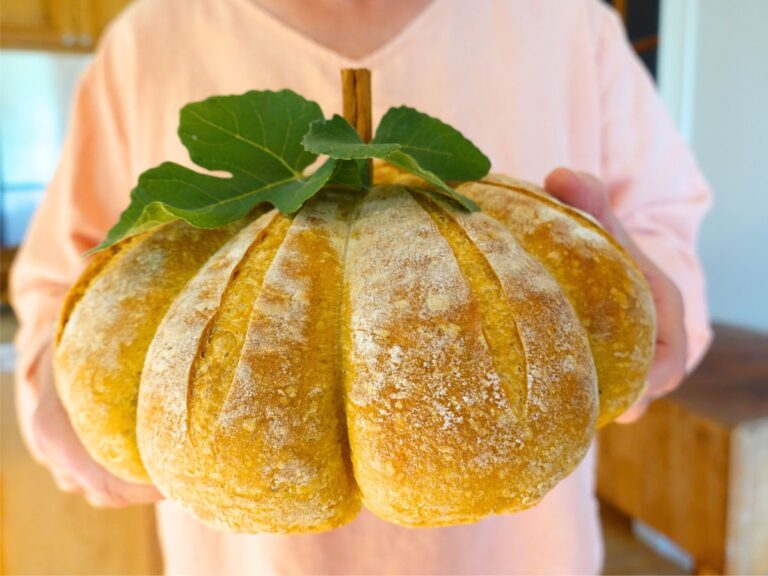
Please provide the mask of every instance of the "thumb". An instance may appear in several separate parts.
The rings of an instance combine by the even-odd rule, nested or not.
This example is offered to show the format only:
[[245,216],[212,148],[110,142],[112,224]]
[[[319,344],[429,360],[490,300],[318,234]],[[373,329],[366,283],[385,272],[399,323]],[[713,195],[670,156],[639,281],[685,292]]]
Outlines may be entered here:
[[560,167],[549,173],[545,180],[545,188],[557,199],[575,208],[591,215],[617,240],[636,258],[644,258],[614,213],[610,203],[608,190],[604,183],[594,176],[587,173],[574,171],[566,168]]
[[594,176],[560,167],[550,172],[545,181],[545,187],[554,197],[571,206],[588,213],[594,217],[610,231],[613,232],[615,218],[612,213],[608,197],[608,193],[604,184]]

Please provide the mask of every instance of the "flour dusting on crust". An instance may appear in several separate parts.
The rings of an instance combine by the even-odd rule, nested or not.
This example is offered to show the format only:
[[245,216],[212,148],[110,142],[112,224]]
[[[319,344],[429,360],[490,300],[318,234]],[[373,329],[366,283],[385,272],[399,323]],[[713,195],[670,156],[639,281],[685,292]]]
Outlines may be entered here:
[[[531,387],[528,420],[521,420],[515,409],[514,396],[496,373],[475,300],[452,251],[430,217],[405,188],[377,187],[367,196],[352,227],[347,270],[350,314],[350,345],[347,377],[349,430],[356,476],[366,504],[381,516],[409,524],[458,522],[493,512],[508,511],[531,505],[582,457],[588,444],[595,405],[594,377],[585,337],[553,280],[540,268],[536,268],[508,234],[484,216],[474,213],[461,220],[462,226],[479,244],[508,287],[519,291],[518,298],[532,297],[553,304],[550,312],[542,305],[542,321],[522,322],[523,336],[536,361],[519,385]],[[530,340],[543,337],[550,355],[567,354],[578,361],[558,364],[553,371]],[[561,400],[565,392],[574,394],[571,402]]]

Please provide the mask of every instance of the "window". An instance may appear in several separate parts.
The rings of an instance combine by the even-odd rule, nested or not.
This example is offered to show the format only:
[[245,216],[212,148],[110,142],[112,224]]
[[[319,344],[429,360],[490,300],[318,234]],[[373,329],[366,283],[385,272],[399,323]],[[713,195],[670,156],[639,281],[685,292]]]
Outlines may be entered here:
[[628,36],[635,50],[654,78],[656,79],[660,0],[604,0],[617,10],[625,23]]
[[17,246],[22,240],[32,214],[41,200],[46,186],[52,177],[58,161],[77,81],[92,56],[7,50],[0,52],[0,76],[3,80],[0,95],[0,207],[0,246],[7,248]]

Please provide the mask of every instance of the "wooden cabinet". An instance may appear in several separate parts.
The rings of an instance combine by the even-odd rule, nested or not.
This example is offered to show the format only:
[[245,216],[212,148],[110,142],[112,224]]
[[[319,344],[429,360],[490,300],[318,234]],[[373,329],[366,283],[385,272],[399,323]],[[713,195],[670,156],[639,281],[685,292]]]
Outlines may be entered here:
[[83,46],[88,48],[92,48],[110,21],[128,4],[130,0],[74,0],[78,7],[77,12],[79,19],[80,41]]
[[76,43],[76,32],[74,14],[70,0],[3,0],[2,13],[0,17],[0,40],[3,48],[73,48]]
[[[152,506],[136,506],[124,509],[94,509],[81,496],[63,493],[58,490],[47,470],[32,460],[19,435],[14,407],[12,375],[0,366],[0,452],[3,458],[0,473],[0,574],[162,574],[162,560],[156,534],[154,512]],[[11,317],[2,313],[3,332],[0,340],[5,341],[14,333],[15,323]]]
[[97,42],[100,35],[109,22],[128,4],[130,0],[3,0],[0,18],[0,45],[5,48],[75,51],[79,52],[92,50]]

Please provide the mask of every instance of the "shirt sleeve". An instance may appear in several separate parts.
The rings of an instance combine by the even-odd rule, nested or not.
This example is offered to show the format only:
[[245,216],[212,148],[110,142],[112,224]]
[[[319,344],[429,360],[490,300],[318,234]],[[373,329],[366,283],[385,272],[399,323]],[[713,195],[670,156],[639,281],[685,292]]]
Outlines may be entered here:
[[711,203],[711,192],[692,156],[663,105],[650,76],[628,42],[621,21],[615,12],[599,5],[599,38],[596,54],[601,94],[601,155],[602,177],[610,191],[613,209],[637,244],[677,285],[683,296],[685,311],[685,324],[688,340],[687,366],[690,371],[698,363],[711,341],[711,336],[702,269],[696,252],[697,238],[701,222]]
[[111,29],[79,84],[61,157],[55,174],[35,215],[12,268],[10,281],[11,301],[19,322],[16,344],[16,401],[22,433],[34,455],[38,455],[29,429],[38,398],[38,387],[35,375],[37,365],[42,353],[51,342],[58,311],[67,290],[84,268],[84,252],[101,241],[128,200],[131,183],[130,155],[127,115],[132,63],[130,50],[121,31]]

